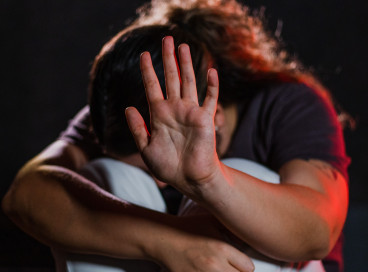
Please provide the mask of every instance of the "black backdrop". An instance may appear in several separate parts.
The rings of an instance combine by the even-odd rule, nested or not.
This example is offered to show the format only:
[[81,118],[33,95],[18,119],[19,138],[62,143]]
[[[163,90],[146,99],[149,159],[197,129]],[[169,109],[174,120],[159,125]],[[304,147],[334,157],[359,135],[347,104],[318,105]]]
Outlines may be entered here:
[[[39,0],[27,1],[0,0],[1,61],[0,65],[1,141],[1,168],[0,197],[2,198],[17,171],[24,163],[57,137],[59,132],[65,127],[69,118],[86,103],[86,89],[90,64],[101,46],[115,33],[125,25],[127,18],[134,16],[136,8],[146,1],[90,0],[73,1],[69,0],[53,1]],[[271,31],[275,31],[278,26],[282,26],[282,37],[289,50],[298,56],[308,66],[312,66],[321,79],[331,90],[340,104],[359,122],[356,131],[345,131],[348,154],[353,158],[350,170],[350,198],[351,202],[347,223],[345,228],[346,240],[345,252],[346,271],[364,271],[365,267],[363,262],[368,255],[368,180],[367,167],[368,111],[366,104],[368,99],[368,69],[366,63],[368,59],[367,17],[368,2],[361,0],[330,0],[314,1],[306,0],[292,1],[250,0],[245,3],[254,8],[265,7],[265,13]],[[49,250],[16,228],[4,215],[0,212],[0,271],[53,271],[53,263]]]

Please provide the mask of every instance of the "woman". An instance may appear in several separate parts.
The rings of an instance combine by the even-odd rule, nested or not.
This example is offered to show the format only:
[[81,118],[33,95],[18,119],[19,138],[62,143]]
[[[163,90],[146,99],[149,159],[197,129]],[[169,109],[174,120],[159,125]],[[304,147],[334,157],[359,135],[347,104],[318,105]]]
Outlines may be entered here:
[[[136,111],[132,108],[127,111],[127,116],[145,162],[156,177],[174,186],[206,208],[235,235],[258,251],[272,259],[295,262],[322,258],[330,252],[339,236],[346,216],[347,204],[346,168],[349,161],[345,154],[341,130],[327,91],[295,61],[289,60],[287,54],[277,48],[277,44],[264,30],[260,20],[251,16],[235,1],[202,1],[154,1],[126,31],[147,25],[161,24],[179,27],[204,44],[208,51],[213,65],[218,71],[221,86],[219,100],[232,122],[221,122],[227,125],[218,129],[217,136],[233,135],[220,141],[229,145],[221,151],[226,156],[247,158],[265,165],[279,173],[282,183],[277,185],[268,184],[223,165],[219,160],[214,145],[215,141],[208,141],[208,137],[215,134],[214,122],[206,115],[205,135],[199,129],[193,138],[184,136],[179,148],[185,156],[162,161],[163,156],[151,156],[153,137],[166,123],[157,117],[158,125],[151,127],[152,138],[147,138],[143,131],[144,126]],[[59,141],[32,161],[21,170],[3,203],[3,207],[16,223],[32,235],[49,244],[72,251],[120,257],[153,259],[174,271],[190,271],[194,262],[186,254],[174,254],[184,245],[189,248],[188,241],[194,245],[186,227],[187,239],[183,239],[181,226],[196,226],[194,233],[201,233],[200,227],[189,221],[194,219],[170,217],[138,210],[133,205],[130,212],[122,203],[100,191],[86,180],[71,171],[79,169],[86,161],[85,153],[77,146],[79,141],[70,141],[75,135],[68,134],[63,139],[69,139],[69,143]],[[159,93],[157,84],[150,84],[155,79],[148,54],[144,54],[142,58],[143,78],[149,78],[147,92]],[[174,71],[173,44],[167,39],[163,50],[168,53],[163,55],[167,71]],[[177,75],[166,81],[167,91],[180,98],[180,81]],[[228,259],[235,255],[222,253],[217,258],[216,269],[229,271],[220,264],[234,264]],[[208,83],[214,90],[218,86],[216,73],[211,69]],[[110,240],[99,236],[100,227],[109,228]],[[206,170],[208,175],[196,172],[199,164],[204,161],[203,156],[208,163],[199,170]],[[170,106],[168,116],[182,116],[176,112],[179,107]],[[139,238],[148,228],[152,234],[143,243]],[[151,115],[156,116],[160,107],[155,107],[150,97]],[[54,201],[50,202],[37,196],[47,193]],[[56,211],[60,212],[56,221],[50,222],[50,216]],[[170,163],[176,162],[172,168],[177,175],[168,175]],[[178,56],[188,56],[185,45]],[[214,224],[204,220],[207,232]],[[212,271],[203,264],[195,263],[205,271]],[[170,99],[156,102],[162,105],[170,104]],[[184,151],[181,144],[194,147]],[[245,268],[237,262],[236,268],[240,270]],[[190,153],[196,150],[197,145],[201,147],[196,154]],[[188,76],[188,82],[193,82],[193,76]],[[339,271],[338,263],[332,271]],[[191,83],[187,89],[194,90]],[[126,247],[119,246],[123,240]],[[39,212],[38,207],[42,207],[44,212]],[[146,252],[155,252],[147,257]],[[96,229],[96,221],[101,225]],[[234,251],[227,247],[226,252]],[[235,134],[229,134],[225,128]],[[67,203],[66,210],[61,209]],[[170,141],[163,146],[170,146]]]

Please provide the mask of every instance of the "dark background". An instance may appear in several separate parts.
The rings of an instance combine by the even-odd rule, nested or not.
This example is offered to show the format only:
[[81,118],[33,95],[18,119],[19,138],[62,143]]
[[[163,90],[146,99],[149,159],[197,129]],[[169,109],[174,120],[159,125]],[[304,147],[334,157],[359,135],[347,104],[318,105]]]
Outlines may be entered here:
[[[135,15],[135,9],[146,1],[90,0],[73,1],[69,0],[51,1],[0,0],[0,31],[1,35],[0,82],[1,166],[0,199],[4,195],[17,171],[23,164],[56,138],[67,122],[86,102],[86,89],[91,62],[103,44],[126,24],[126,19]],[[326,0],[316,1],[306,0],[262,1],[251,0],[246,2],[250,7],[259,8],[265,6],[265,14],[271,31],[275,31],[278,25],[282,25],[282,36],[287,48],[308,66],[312,66],[317,74],[344,108],[358,121],[357,130],[345,132],[347,151],[352,158],[350,169],[350,207],[345,230],[346,237],[345,250],[346,272],[367,271],[365,262],[368,255],[368,176],[367,172],[368,138],[368,110],[366,105],[368,98],[367,48],[368,2],[363,0]],[[53,271],[53,261],[48,249],[19,230],[0,212],[0,271]]]

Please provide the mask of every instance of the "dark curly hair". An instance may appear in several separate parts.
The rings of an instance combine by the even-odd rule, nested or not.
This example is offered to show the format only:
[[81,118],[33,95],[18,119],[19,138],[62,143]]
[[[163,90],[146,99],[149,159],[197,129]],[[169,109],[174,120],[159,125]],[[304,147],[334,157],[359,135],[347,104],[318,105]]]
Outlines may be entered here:
[[191,46],[193,65],[197,80],[198,100],[203,101],[206,91],[206,78],[210,58],[204,44],[195,39],[190,33],[177,27],[162,25],[152,25],[126,29],[119,33],[103,47],[101,51],[96,57],[90,73],[89,100],[92,123],[95,133],[99,141],[110,154],[128,155],[138,151],[126,121],[124,111],[129,106],[134,106],[139,110],[149,127],[149,110],[140,71],[140,54],[145,51],[150,51],[152,61],[162,89],[165,93],[164,73],[161,55],[162,38],[169,35],[173,36],[177,47],[180,43],[187,43]]
[[[142,114],[148,125],[149,114],[139,69],[139,55],[144,51],[151,51],[154,67],[158,76],[162,89],[165,90],[161,55],[161,39],[166,35],[174,36],[175,44],[186,43],[190,44],[197,81],[199,98],[204,97],[206,88],[206,73],[209,66],[218,69],[220,84],[220,91],[219,100],[223,106],[248,100],[260,89],[271,84],[277,84],[281,82],[292,82],[304,84],[316,90],[332,105],[334,104],[329,92],[312,73],[280,46],[278,41],[266,30],[261,16],[251,15],[248,9],[234,0],[153,0],[138,10],[138,18],[105,45],[96,59],[91,71],[90,92],[91,113],[95,131],[101,143],[109,149],[122,154],[128,154],[137,151],[127,126],[123,112],[124,108],[128,106],[136,106]],[[352,118],[342,110],[339,119],[342,124],[347,123],[353,124]]]

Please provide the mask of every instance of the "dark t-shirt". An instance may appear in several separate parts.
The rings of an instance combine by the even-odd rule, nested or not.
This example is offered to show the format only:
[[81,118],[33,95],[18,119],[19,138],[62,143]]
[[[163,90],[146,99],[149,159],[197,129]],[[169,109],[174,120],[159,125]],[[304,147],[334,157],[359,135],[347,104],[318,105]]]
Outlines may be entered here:
[[[285,163],[293,159],[318,159],[328,162],[338,170],[347,178],[347,169],[350,159],[346,156],[343,135],[334,110],[317,92],[304,85],[296,84],[279,84],[259,91],[249,102],[239,106],[239,124],[235,132],[232,143],[225,157],[239,157],[255,161],[277,171]],[[101,155],[101,151],[96,144],[95,137],[90,131],[89,108],[85,107],[71,122],[66,131],[61,134],[60,138],[82,148],[91,159]],[[323,261],[327,272],[342,272],[342,242],[340,238],[331,254]],[[169,190],[164,195],[168,205],[172,207],[172,213],[176,211],[180,195],[169,186]]]
[[[336,113],[330,104],[317,92],[304,85],[298,84],[280,84],[261,90],[245,105],[239,105],[239,124],[234,134],[232,143],[225,157],[239,157],[258,162],[277,172],[283,164],[293,159],[318,159],[328,162],[347,178],[347,167],[351,161],[346,155],[342,131]],[[334,249],[324,262],[325,267],[328,272],[342,271],[342,239],[340,239]]]

